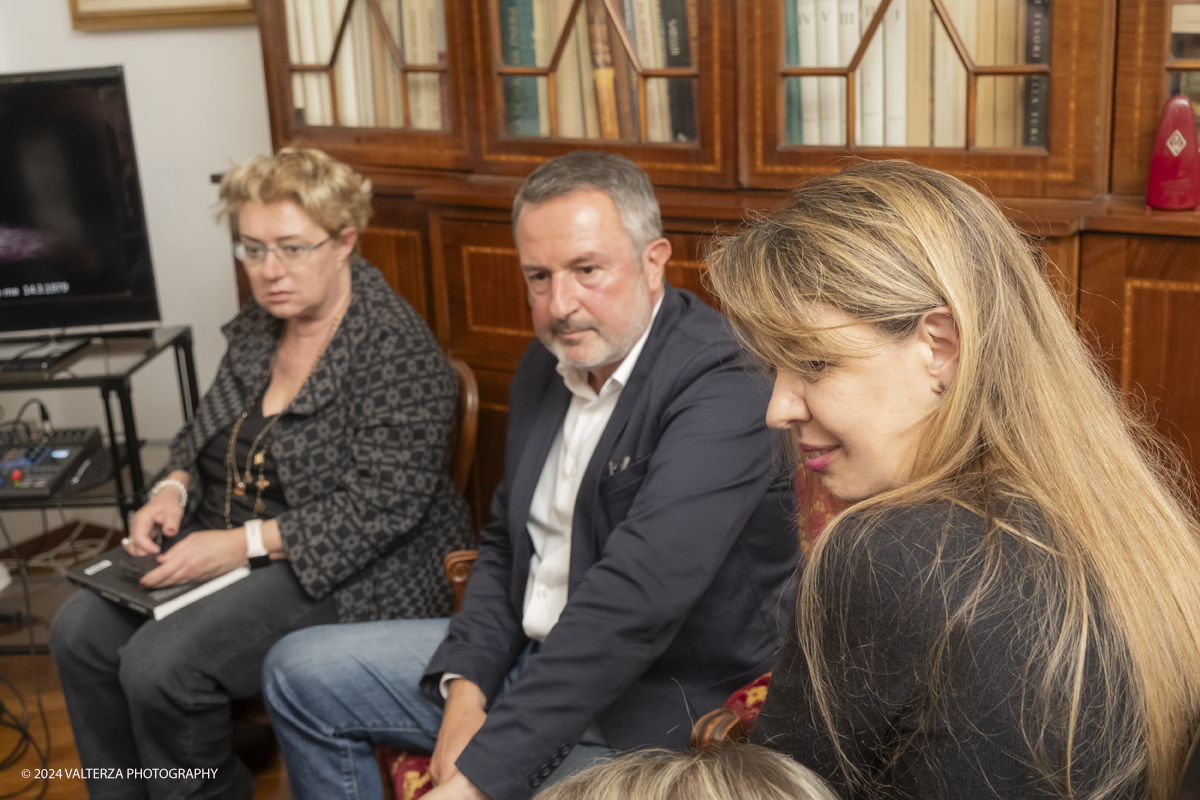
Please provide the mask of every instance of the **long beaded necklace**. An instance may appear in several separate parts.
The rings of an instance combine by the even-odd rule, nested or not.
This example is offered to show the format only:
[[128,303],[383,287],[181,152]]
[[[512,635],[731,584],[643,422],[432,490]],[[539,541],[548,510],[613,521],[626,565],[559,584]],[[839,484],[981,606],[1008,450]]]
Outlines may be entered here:
[[[227,530],[232,528],[231,516],[232,496],[244,497],[251,482],[252,465],[258,467],[258,479],[252,482],[257,490],[252,512],[254,518],[264,511],[263,492],[271,483],[265,479],[265,456],[271,440],[262,441],[283,414],[274,414],[254,439],[247,454],[244,468],[240,475],[236,458],[236,445],[241,426],[260,400],[254,398],[235,422],[230,436],[225,459],[226,473],[226,488],[224,510],[224,518]],[[306,384],[332,339],[345,313],[344,309],[334,318],[324,340],[307,372],[301,387]],[[268,374],[273,374],[278,350],[272,356]],[[262,450],[257,449],[262,442]]]

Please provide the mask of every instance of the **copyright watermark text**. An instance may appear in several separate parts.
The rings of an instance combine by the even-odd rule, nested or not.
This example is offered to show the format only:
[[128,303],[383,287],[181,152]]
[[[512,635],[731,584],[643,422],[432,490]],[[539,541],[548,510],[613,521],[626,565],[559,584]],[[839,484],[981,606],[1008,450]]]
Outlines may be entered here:
[[33,770],[27,769],[21,771],[23,779],[32,777],[38,780],[70,779],[81,780],[107,780],[120,779],[143,780],[155,779],[188,780],[198,779],[211,780],[217,776],[217,768],[76,768],[40,769]]

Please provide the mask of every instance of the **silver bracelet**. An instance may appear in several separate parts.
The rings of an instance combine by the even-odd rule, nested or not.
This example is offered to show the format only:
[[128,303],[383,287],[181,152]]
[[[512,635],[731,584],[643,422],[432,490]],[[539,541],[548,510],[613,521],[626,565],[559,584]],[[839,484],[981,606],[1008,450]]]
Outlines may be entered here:
[[149,494],[149,499],[152,501],[162,488],[168,486],[172,486],[178,489],[180,493],[180,503],[182,507],[186,509],[188,493],[187,488],[181,481],[173,479],[164,479],[155,484]]

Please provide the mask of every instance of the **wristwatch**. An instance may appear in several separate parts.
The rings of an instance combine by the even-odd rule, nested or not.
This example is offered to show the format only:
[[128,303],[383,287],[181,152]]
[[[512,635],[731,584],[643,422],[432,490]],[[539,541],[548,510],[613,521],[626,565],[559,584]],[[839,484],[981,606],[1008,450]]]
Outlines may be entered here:
[[263,521],[259,519],[253,519],[246,522],[244,527],[247,547],[247,555],[250,568],[255,569],[270,566],[271,560],[263,542],[262,529]]

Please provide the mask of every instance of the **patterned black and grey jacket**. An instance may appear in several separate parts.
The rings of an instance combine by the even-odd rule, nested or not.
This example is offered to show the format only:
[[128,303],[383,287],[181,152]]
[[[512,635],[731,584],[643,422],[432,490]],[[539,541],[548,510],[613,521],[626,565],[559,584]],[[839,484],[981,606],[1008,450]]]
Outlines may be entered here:
[[[271,447],[289,509],[277,518],[291,566],[306,592],[317,601],[333,594],[340,622],[449,616],[452,596],[440,565],[445,552],[471,545],[470,514],[447,472],[457,396],[457,376],[421,317],[390,288],[376,268],[356,257],[352,267],[352,300],[341,324],[309,378],[278,421]],[[281,322],[250,300],[223,329],[229,346],[195,417],[181,429],[172,442],[169,469],[188,470],[193,488],[201,486],[196,457],[217,432],[229,429],[243,410],[265,390]],[[191,491],[183,525],[196,513],[203,491]]]

